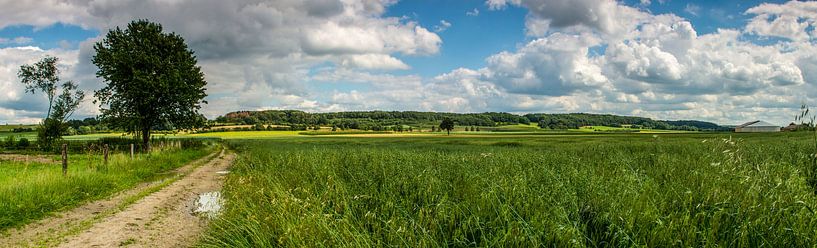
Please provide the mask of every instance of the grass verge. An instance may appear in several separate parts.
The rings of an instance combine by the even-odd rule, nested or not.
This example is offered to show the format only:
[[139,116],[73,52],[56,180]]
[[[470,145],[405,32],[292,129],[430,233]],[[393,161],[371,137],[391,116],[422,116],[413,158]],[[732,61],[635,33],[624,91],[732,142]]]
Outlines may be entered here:
[[170,150],[131,160],[127,154],[112,154],[107,165],[103,164],[101,157],[97,155],[87,155],[77,154],[69,156],[69,165],[68,176],[63,176],[60,164],[13,162],[5,161],[0,164],[0,230],[16,227],[44,217],[52,213],[73,207],[88,201],[103,198],[115,193],[132,187],[139,183],[155,180],[167,176],[170,171],[211,152],[212,148],[199,150]]

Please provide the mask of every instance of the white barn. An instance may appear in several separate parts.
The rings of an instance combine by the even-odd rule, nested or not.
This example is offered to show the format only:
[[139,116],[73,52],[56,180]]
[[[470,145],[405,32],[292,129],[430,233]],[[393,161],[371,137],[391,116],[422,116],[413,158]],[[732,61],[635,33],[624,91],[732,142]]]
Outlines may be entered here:
[[738,126],[735,128],[735,132],[780,132],[782,127],[766,122],[758,120],[756,121],[748,122]]

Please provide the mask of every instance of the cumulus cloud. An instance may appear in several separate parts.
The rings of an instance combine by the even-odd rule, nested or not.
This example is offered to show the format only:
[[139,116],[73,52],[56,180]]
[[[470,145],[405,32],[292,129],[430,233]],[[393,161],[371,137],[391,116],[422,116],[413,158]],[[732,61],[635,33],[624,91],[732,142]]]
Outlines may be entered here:
[[[588,112],[636,115],[662,119],[702,119],[726,124],[762,119],[782,124],[790,120],[800,103],[817,97],[817,45],[813,44],[817,6],[814,2],[791,2],[780,4],[761,4],[745,11],[749,19],[744,27],[700,34],[690,21],[673,14],[656,14],[612,0],[486,0],[487,7],[495,12],[514,5],[528,10],[525,22],[526,40],[513,49],[487,56],[484,68],[460,68],[432,77],[415,76],[411,71],[392,74],[394,70],[408,70],[412,67],[400,59],[409,56],[436,56],[444,43],[437,34],[452,25],[445,20],[426,28],[408,17],[385,17],[386,9],[396,2],[391,0],[225,1],[210,0],[152,1],[99,1],[47,0],[43,2],[6,2],[0,10],[0,27],[23,24],[43,27],[59,22],[104,31],[137,18],[146,18],[162,23],[167,30],[181,34],[196,52],[208,82],[209,104],[203,111],[211,117],[239,109],[297,109],[312,111],[368,110],[374,109],[473,112],[489,111],[530,112]],[[87,90],[99,87],[90,58],[96,37],[80,43],[78,50],[44,50],[33,47],[0,48],[0,120],[35,120],[42,109],[33,95],[24,95],[15,74],[20,64],[33,62],[46,53],[64,58],[66,78],[79,80]],[[465,15],[478,16],[480,10],[474,9]],[[93,106],[88,105],[85,111],[93,114]],[[641,1],[642,6],[656,1]]]
[[814,29],[817,24],[817,2],[809,2],[791,1],[784,4],[773,4],[765,3],[749,9],[744,13],[754,16],[746,26],[745,30],[750,33],[763,36],[771,36],[791,39],[794,41],[805,41],[809,39],[814,38],[816,34]]
[[488,0],[487,3],[490,9],[501,9],[509,5],[521,6],[527,8],[529,12],[526,24],[529,35],[542,36],[547,34],[554,29],[582,29],[587,28],[611,35],[624,32],[638,24],[639,19],[649,16],[635,8],[622,5],[612,0]]
[[522,93],[546,95],[564,95],[579,90],[587,90],[602,86],[609,80],[601,73],[601,69],[586,56],[589,47],[598,43],[596,39],[588,35],[571,36],[560,33],[532,41],[515,53],[503,52],[492,56],[487,59],[488,64],[486,78],[513,93]]
[[[543,99],[560,102],[578,96],[595,103],[563,105],[565,110],[594,111],[642,115],[650,117],[684,119],[701,119],[732,123],[747,119],[764,117],[784,123],[800,102],[806,101],[817,79],[810,70],[817,69],[814,45],[809,42],[817,4],[792,1],[785,4],[763,4],[748,10],[747,14],[754,15],[744,30],[721,29],[714,33],[699,35],[689,21],[672,14],[655,15],[610,1],[601,0],[573,1],[541,0],[487,0],[490,9],[499,10],[511,4],[529,9],[526,26],[529,35],[538,37],[513,52],[504,51],[488,58],[486,67],[481,70],[483,79],[493,83],[503,92],[527,95],[526,105],[533,103],[542,104]],[[747,38],[747,34],[788,38],[792,41],[760,45]],[[700,9],[690,5],[685,10],[697,13]],[[771,109],[785,109],[774,114],[763,114]]]

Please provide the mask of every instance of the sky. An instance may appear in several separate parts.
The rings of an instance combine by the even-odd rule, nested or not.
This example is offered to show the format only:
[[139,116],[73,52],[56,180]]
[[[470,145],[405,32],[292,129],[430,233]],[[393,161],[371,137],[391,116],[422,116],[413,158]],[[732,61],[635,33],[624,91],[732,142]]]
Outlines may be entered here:
[[[396,110],[457,112],[566,113],[582,112],[640,116],[663,120],[703,120],[727,125],[762,119],[782,126],[792,122],[802,104],[817,105],[817,2],[784,1],[574,0],[279,0],[271,1],[249,0],[0,0],[0,93],[0,123],[37,123],[45,114],[47,108],[44,94],[27,94],[16,75],[21,65],[33,63],[47,55],[59,57],[62,80],[75,80],[89,94],[105,85],[95,74],[97,69],[91,62],[94,46],[111,28],[124,27],[135,18],[161,23],[166,31],[181,34],[195,54],[208,82],[206,104],[200,112],[211,118],[236,110],[296,109],[310,112]],[[93,117],[100,113],[90,97],[81,106],[73,118]]]

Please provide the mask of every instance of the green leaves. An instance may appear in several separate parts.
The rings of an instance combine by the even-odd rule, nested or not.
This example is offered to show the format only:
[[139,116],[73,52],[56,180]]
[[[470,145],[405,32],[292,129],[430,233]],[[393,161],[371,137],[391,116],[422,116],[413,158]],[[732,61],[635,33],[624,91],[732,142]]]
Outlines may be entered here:
[[162,25],[144,20],[138,20],[130,23],[125,31],[119,28],[110,31],[102,41],[95,44],[96,54],[91,61],[100,69],[95,73],[107,83],[105,87],[95,92],[102,114],[102,119],[113,127],[133,132],[148,133],[159,126],[170,127],[177,129],[187,129],[196,127],[201,124],[198,112],[206,96],[204,75],[198,66],[194,52],[187,47],[183,38],[176,33],[163,33]]
[[22,83],[26,85],[26,92],[34,94],[37,90],[42,91],[48,95],[50,100],[55,93],[57,85],[59,81],[59,70],[57,67],[58,58],[49,56],[32,65],[22,65],[18,73],[18,77],[21,79]]
[[447,130],[449,133],[450,135],[450,131],[453,130],[454,126],[454,121],[448,118],[446,118],[439,124],[440,129],[445,130]]

